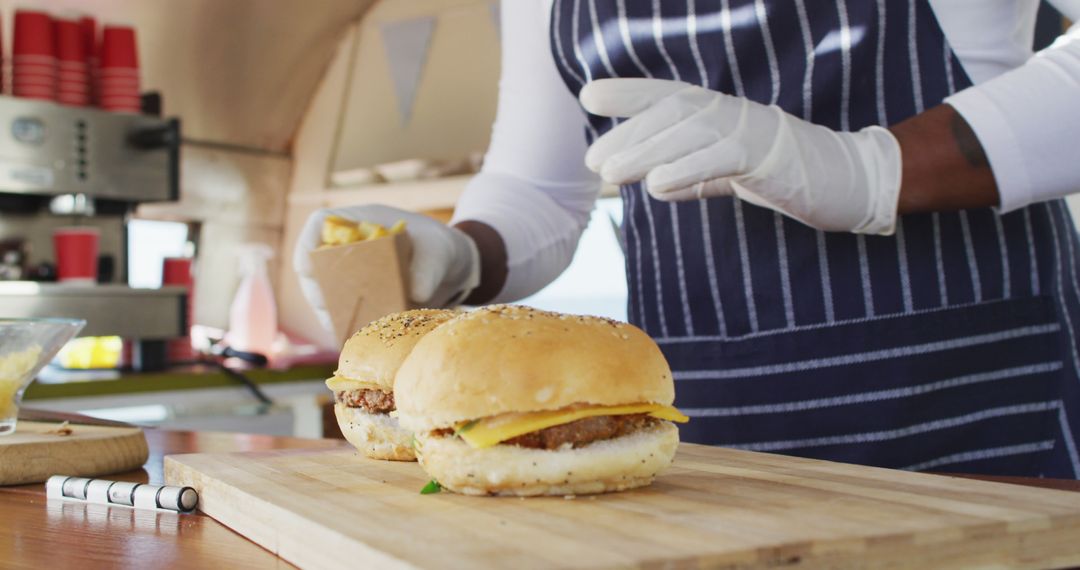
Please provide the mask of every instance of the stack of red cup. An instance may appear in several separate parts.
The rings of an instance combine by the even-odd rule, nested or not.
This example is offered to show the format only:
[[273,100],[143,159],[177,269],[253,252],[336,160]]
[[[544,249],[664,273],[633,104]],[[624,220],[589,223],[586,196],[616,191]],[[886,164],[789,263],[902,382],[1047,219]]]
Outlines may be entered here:
[[13,94],[18,97],[46,100],[55,100],[57,89],[57,64],[53,32],[53,21],[47,13],[30,10],[17,10],[14,19],[14,32],[12,56],[13,86]]
[[57,101],[62,104],[74,106],[86,106],[90,104],[90,79],[87,56],[82,27],[78,21],[74,20],[56,19],[54,27],[54,33],[58,63]]
[[141,105],[138,61],[134,28],[127,26],[117,26],[108,25],[104,26],[100,55],[100,67],[98,73],[97,95],[99,107],[111,111],[137,113],[141,111]]

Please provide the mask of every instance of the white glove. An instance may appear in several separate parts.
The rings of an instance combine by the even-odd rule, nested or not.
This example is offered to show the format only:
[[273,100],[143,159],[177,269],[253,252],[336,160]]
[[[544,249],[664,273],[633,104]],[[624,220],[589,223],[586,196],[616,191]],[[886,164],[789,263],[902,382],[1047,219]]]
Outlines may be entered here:
[[294,250],[293,265],[300,277],[301,288],[306,299],[315,310],[324,328],[333,329],[320,288],[313,277],[309,253],[321,245],[321,230],[325,217],[332,214],[354,221],[369,221],[389,227],[403,219],[412,245],[412,257],[409,270],[410,284],[409,298],[418,305],[428,307],[443,307],[461,302],[479,283],[480,264],[478,251],[472,239],[460,230],[445,225],[426,216],[380,205],[366,205],[317,210],[308,218],[300,234]]
[[673,80],[629,79],[601,79],[587,84],[580,94],[581,104],[592,114],[614,117],[631,117],[595,141],[586,154],[586,165],[611,184],[626,184],[645,179],[647,191],[657,199],[671,201],[730,195],[780,212],[821,230],[889,235],[894,231],[901,176],[900,144],[888,130],[875,126],[850,133],[837,132],[799,119],[779,109]]

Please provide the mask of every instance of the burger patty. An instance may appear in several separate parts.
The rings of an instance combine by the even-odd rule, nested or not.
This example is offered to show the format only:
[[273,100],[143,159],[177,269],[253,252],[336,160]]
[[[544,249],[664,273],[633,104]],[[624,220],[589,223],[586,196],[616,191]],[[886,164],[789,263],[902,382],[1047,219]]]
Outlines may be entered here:
[[[657,424],[660,420],[644,414],[630,414],[628,415],[598,416],[585,418],[565,424],[554,426],[525,434],[506,440],[500,443],[528,448],[554,450],[569,445],[575,449],[597,441],[616,438]],[[434,436],[452,436],[454,432],[451,428],[433,431]]]
[[350,408],[361,408],[371,414],[386,413],[395,410],[394,395],[390,393],[375,389],[359,389],[355,390],[340,391],[335,393],[336,401]]
[[575,448],[582,447],[596,441],[616,438],[653,425],[660,421],[645,414],[633,414],[629,415],[603,416],[590,417],[532,432],[507,440],[501,443],[528,448],[554,450],[569,444]]

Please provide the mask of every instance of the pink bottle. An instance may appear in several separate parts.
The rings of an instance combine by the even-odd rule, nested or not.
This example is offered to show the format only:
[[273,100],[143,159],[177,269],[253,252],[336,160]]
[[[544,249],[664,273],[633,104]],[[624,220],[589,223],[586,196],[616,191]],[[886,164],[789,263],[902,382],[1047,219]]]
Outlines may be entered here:
[[273,256],[273,250],[268,246],[261,244],[244,244],[239,247],[238,253],[242,278],[230,308],[228,340],[230,346],[237,350],[262,354],[268,357],[272,356],[274,343],[278,330],[276,307],[274,296],[268,272],[267,263]]

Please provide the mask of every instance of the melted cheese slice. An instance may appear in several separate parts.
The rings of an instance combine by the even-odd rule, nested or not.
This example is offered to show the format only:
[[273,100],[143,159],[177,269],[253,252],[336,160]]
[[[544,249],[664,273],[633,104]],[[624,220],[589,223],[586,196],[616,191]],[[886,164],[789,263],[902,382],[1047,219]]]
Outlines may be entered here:
[[526,413],[517,413],[505,414],[472,422],[464,422],[456,426],[457,434],[473,448],[484,448],[493,446],[507,440],[524,434],[590,417],[620,415],[640,414],[644,413],[655,418],[682,423],[689,422],[689,418],[672,406],[657,404],[630,404],[632,405],[586,407]]
[[342,377],[336,375],[325,381],[326,386],[331,390],[335,392],[368,389],[386,391],[383,387],[375,383],[359,380],[355,380]]

